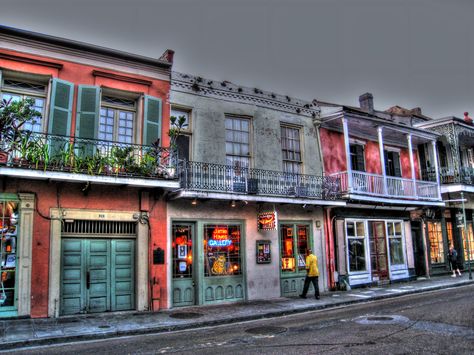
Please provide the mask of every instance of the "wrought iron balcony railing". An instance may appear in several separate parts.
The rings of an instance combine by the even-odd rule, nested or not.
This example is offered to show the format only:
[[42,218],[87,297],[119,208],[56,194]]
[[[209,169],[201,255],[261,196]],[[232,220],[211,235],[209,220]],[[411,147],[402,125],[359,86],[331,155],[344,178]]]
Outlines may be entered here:
[[281,196],[333,200],[338,198],[340,189],[338,180],[332,177],[288,173],[258,169],[242,168],[226,165],[189,161],[185,161],[180,168],[180,182],[183,189],[199,191],[207,191],[258,195]]
[[[440,181],[441,184],[459,184],[474,185],[474,168],[470,167],[461,167],[458,171],[450,167],[442,167],[439,169]],[[430,168],[423,171],[422,176],[428,180],[432,181],[436,181],[436,174],[434,168]]]
[[48,171],[55,171],[96,175],[110,175],[120,177],[131,177],[155,179],[177,179],[177,154],[170,149],[157,146],[149,146],[91,139],[25,132],[23,137],[8,148],[8,158],[6,165],[12,167],[24,168]]
[[383,175],[374,174],[358,171],[351,171],[352,185],[349,186],[348,171],[331,174],[340,181],[341,191],[348,193],[349,192],[358,194],[382,197],[420,199],[436,200],[440,199],[436,182],[407,179],[398,177],[386,176],[384,181]]

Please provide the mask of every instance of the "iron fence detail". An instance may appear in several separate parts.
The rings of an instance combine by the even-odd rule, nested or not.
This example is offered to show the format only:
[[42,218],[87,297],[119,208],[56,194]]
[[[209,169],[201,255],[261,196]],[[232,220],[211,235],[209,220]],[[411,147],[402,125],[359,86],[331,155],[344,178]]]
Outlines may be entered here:
[[183,161],[180,170],[180,181],[182,189],[202,191],[210,191],[245,194],[280,196],[287,196],[305,198],[312,198],[328,200],[333,200],[339,197],[340,186],[338,180],[332,177],[290,173],[257,169],[237,167],[228,165],[189,161]]

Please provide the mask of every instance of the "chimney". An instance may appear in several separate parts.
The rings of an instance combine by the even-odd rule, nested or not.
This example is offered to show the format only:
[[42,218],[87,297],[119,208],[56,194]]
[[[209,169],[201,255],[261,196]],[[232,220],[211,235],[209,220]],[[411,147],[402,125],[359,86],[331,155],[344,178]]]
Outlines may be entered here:
[[360,109],[361,108],[370,112],[373,112],[374,110],[373,99],[373,95],[370,93],[366,93],[359,96]]
[[464,112],[464,119],[467,124],[471,124],[472,126],[473,122],[473,119],[469,117],[469,113],[468,112]]
[[412,109],[411,108],[411,113],[417,115],[422,115],[422,111],[420,107],[416,107]]

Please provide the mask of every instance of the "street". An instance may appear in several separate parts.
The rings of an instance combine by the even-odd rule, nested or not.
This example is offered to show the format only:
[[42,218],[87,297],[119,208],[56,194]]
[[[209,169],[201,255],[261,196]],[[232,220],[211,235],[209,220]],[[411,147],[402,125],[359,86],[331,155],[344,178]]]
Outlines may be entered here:
[[223,354],[231,352],[235,354],[320,354],[472,354],[474,350],[474,305],[473,301],[474,285],[460,287],[394,298],[330,310],[323,310],[270,319],[184,331],[116,338],[98,341],[80,342],[16,350],[14,354],[165,354],[169,353],[196,354]]

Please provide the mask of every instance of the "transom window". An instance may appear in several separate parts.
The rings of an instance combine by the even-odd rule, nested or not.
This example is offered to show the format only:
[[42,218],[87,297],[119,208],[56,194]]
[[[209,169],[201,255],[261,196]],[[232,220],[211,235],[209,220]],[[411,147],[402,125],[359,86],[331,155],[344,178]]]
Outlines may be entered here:
[[226,164],[231,166],[248,168],[250,164],[250,120],[246,118],[228,116],[225,121],[226,131]]
[[30,121],[25,123],[22,127],[22,129],[34,132],[42,132],[45,112],[46,93],[47,87],[45,84],[4,79],[1,89],[1,98],[8,101],[11,100],[17,102],[26,99],[30,99],[34,100],[32,108],[42,114],[40,116],[36,116]]
[[281,140],[283,163],[283,171],[285,172],[298,174],[302,173],[301,145],[300,142],[300,129],[286,126],[281,126]]
[[365,271],[367,270],[366,253],[366,238],[365,240],[366,232],[365,223],[362,221],[347,221],[346,226],[346,233],[348,241],[349,255],[349,270],[352,272]]
[[101,140],[110,141],[116,141],[122,143],[133,143],[134,119],[136,111],[136,102],[132,100],[113,97],[103,96],[101,105],[100,114],[98,138]]

